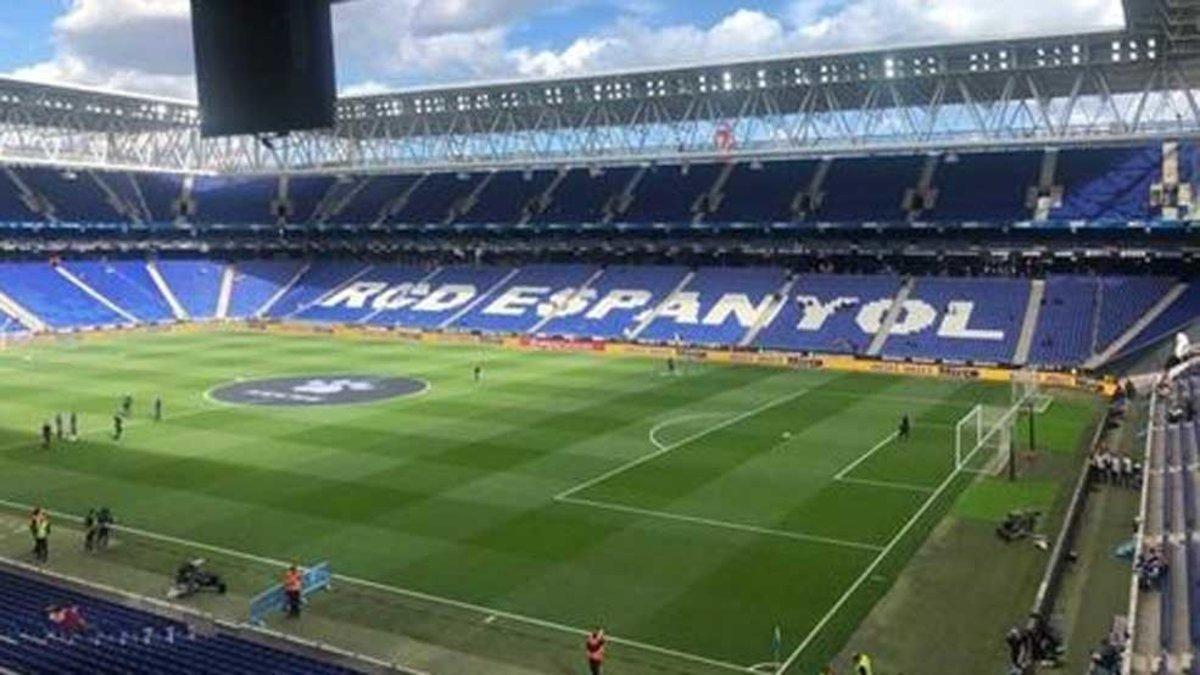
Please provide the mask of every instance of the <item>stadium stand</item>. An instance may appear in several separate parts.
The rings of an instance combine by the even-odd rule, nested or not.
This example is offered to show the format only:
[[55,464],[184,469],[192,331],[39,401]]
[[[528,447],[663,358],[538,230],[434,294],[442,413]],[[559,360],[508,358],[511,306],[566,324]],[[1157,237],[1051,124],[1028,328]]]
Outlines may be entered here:
[[264,260],[253,260],[236,263],[228,313],[230,318],[246,318],[255,317],[272,298],[304,268],[304,262],[287,260],[278,261]]
[[1154,344],[1169,338],[1200,319],[1200,281],[1193,280],[1188,286],[1185,292],[1179,297],[1146,327],[1123,351],[1122,355],[1137,353]]
[[583,223],[604,221],[606,209],[626,187],[638,171],[633,167],[610,167],[604,169],[576,168],[571,170],[556,189],[546,210],[534,218],[534,222],[549,223]]
[[1161,144],[1133,148],[1066,150],[1059,153],[1057,181],[1064,189],[1061,206],[1051,210],[1050,219],[1068,221],[1123,220],[1145,220],[1151,217],[1149,197],[1150,186],[1161,179],[1162,153]]
[[450,220],[452,208],[464,197],[469,194],[479,179],[468,174],[444,173],[437,173],[418,177],[419,182],[404,206],[392,213],[389,222],[414,225],[439,224]]
[[279,300],[265,313],[271,318],[290,318],[296,313],[303,310],[329,293],[369,270],[370,266],[365,263],[349,261],[324,261],[318,264],[313,264]]
[[311,221],[318,206],[336,183],[336,178],[329,176],[288,176],[287,186],[288,206],[287,221],[293,223],[306,223]]
[[937,192],[934,206],[922,219],[940,222],[1015,222],[1028,219],[1032,214],[1026,203],[1028,190],[1037,184],[1038,174],[1043,152],[1006,152],[981,154],[958,154],[945,156],[939,164],[934,182]]
[[486,223],[516,223],[525,219],[529,206],[545,192],[557,175],[558,171],[538,171],[528,172],[504,171],[485,175],[479,179],[488,181],[473,203],[464,204],[457,220],[461,222]]
[[187,260],[168,260],[158,260],[156,264],[159,272],[174,296],[184,308],[190,318],[198,320],[210,319],[216,317],[220,291],[221,279],[225,266],[219,262],[195,259]]
[[1125,332],[1165,294],[1173,284],[1173,280],[1157,277],[1104,277],[1099,282],[1097,296],[1096,342],[1094,351],[1100,352]]
[[722,190],[722,197],[714,212],[707,220],[713,223],[731,223],[744,222],[777,223],[791,222],[797,218],[793,208],[798,195],[807,190],[817,170],[818,163],[814,161],[768,161],[764,162],[741,163],[736,166]]
[[0,262],[0,290],[54,329],[68,329],[120,325],[128,323],[126,319],[110,309],[59,273],[53,266],[44,262]]
[[43,167],[15,169],[24,183],[48,204],[47,210],[57,221],[74,222],[116,222],[128,220],[114,209],[108,197],[90,171],[73,171]]
[[[0,668],[32,673],[99,674],[168,672],[210,673],[214,674],[268,672],[306,673],[315,675],[348,673],[355,672],[342,667],[247,641],[226,634],[200,635],[183,623],[15,574],[0,571]],[[76,607],[87,626],[78,630],[66,631],[49,621],[47,607]]]
[[495,296],[490,291],[517,270],[501,267],[482,267],[461,265],[443,268],[428,281],[428,288],[413,288],[413,302],[404,308],[385,311],[370,319],[370,323],[383,326],[400,326],[423,329],[438,328],[487,299]]
[[829,275],[800,275],[782,308],[772,323],[761,332],[754,344],[764,348],[785,350],[856,354],[865,353],[873,337],[860,326],[857,319],[864,307],[873,303],[884,302],[888,307],[900,288],[900,278],[891,276],[870,277]]
[[1047,366],[1065,366],[1081,363],[1093,353],[1092,345],[1095,332],[1098,281],[1094,278],[1066,275],[1052,275],[1046,279],[1046,290],[1040,311],[1040,319],[1034,334],[1029,361],[1033,364]]
[[504,284],[492,292],[491,296],[453,323],[453,328],[465,330],[505,333],[524,333],[538,326],[561,304],[573,291],[580,288],[598,272],[598,268],[586,265],[551,265],[531,265],[522,268]]
[[934,353],[948,360],[1007,363],[1012,360],[1030,292],[1029,282],[1024,280],[996,279],[957,279],[925,278],[918,281],[884,347],[884,356],[903,358],[928,358]]
[[611,266],[589,288],[587,296],[591,301],[585,311],[555,317],[538,330],[542,334],[581,337],[619,339],[631,336],[643,314],[650,311],[669,296],[689,274],[685,268],[669,266]]
[[91,288],[143,322],[173,321],[174,315],[170,306],[158,289],[147,271],[145,262],[138,260],[119,260],[115,261],[67,261],[63,266]]
[[246,177],[196,176],[191,194],[195,204],[194,222],[206,224],[230,224],[275,223],[279,217],[272,209],[272,203],[277,201],[279,181],[278,177]]
[[168,223],[176,220],[179,213],[177,203],[182,196],[183,184],[183,177],[178,175],[146,172],[129,174],[136,190],[140,194],[150,216],[149,222]]
[[776,305],[777,295],[782,288],[787,275],[786,270],[771,268],[703,268],[676,294],[670,310],[663,309],[658,316],[641,334],[642,339],[661,342],[676,341],[695,344],[722,345],[738,345],[749,331],[767,317]]
[[394,201],[400,197],[418,180],[418,176],[411,175],[381,176],[364,177],[365,183],[355,192],[353,197],[337,215],[338,222],[357,224],[371,224],[382,221],[387,217],[385,211]]
[[619,221],[635,223],[664,223],[669,222],[688,223],[695,219],[697,202],[704,193],[713,187],[723,165],[707,164],[688,165],[660,165],[649,167],[638,184],[628,209],[619,217]]
[[296,316],[298,320],[320,322],[351,323],[367,321],[390,308],[391,304],[402,299],[413,286],[430,275],[431,271],[412,266],[400,265],[379,265],[371,268],[369,272],[338,290],[334,290],[328,296],[300,310]]
[[12,223],[26,223],[44,220],[41,216],[33,211],[22,197],[21,191],[10,175],[6,172],[0,175],[0,220]]
[[899,156],[834,160],[821,190],[824,199],[810,220],[848,223],[877,221],[884,222],[905,220],[902,205],[906,191],[916,187],[925,157]]

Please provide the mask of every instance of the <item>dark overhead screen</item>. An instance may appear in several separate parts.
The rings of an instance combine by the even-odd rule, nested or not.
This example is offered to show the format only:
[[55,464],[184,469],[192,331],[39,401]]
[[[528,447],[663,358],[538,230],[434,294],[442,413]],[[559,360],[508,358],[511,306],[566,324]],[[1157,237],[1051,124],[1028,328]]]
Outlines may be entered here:
[[191,0],[202,136],[275,133],[333,127],[336,90],[330,0]]

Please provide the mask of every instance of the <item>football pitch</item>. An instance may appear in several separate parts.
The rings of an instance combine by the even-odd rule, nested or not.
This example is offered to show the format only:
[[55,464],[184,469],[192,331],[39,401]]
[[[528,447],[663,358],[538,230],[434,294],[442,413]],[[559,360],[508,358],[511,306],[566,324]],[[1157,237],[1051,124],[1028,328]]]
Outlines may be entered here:
[[[574,353],[530,353],[484,347],[207,331],[191,333],[133,334],[73,342],[21,345],[0,354],[0,497],[14,504],[41,504],[69,514],[108,504],[127,526],[271,560],[331,561],[336,572],[380,592],[412,593],[432,608],[460,612],[474,633],[505,624],[575,638],[572,631],[603,624],[614,637],[611,661],[650,655],[683,672],[746,670],[808,672],[838,650],[956,498],[978,476],[954,471],[954,424],[978,403],[1009,404],[1011,388],[970,382],[686,363],[671,375],[661,361]],[[237,405],[211,395],[222,387],[282,377],[319,381],[318,387],[353,377],[408,377],[422,385],[404,397],[345,405]],[[55,411],[79,411],[83,439],[41,450],[38,429]],[[135,405],[124,439],[111,440],[112,417],[125,393]],[[1068,407],[1053,406],[1041,419],[1045,429],[1080,426]],[[911,438],[901,441],[894,432],[904,413],[914,420]],[[150,419],[151,400],[163,396],[165,420]],[[437,643],[439,630],[426,630],[421,639]],[[336,591],[313,608],[338,603]]]

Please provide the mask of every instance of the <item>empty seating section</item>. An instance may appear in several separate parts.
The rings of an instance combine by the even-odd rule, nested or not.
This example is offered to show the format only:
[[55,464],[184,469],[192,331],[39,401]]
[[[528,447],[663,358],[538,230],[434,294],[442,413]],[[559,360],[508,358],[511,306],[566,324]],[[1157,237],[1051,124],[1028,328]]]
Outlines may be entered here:
[[0,309],[0,334],[9,335],[19,333],[25,333],[28,329],[15,317],[11,316],[4,311]]
[[307,308],[311,304],[356,278],[370,269],[368,264],[352,261],[324,261],[309,268],[297,281],[267,312],[268,316],[274,318],[289,318],[297,312]]
[[[157,673],[178,672],[209,674],[272,672],[301,673],[317,675],[354,672],[342,667],[239,639],[226,634],[200,635],[193,632],[183,623],[136,610],[39,581],[0,572],[0,669],[34,673],[91,674]],[[75,605],[89,626],[85,631],[69,634],[57,628],[48,620],[46,607]]]
[[176,204],[182,195],[183,177],[178,175],[139,172],[131,175],[149,211],[151,222],[167,223],[175,221],[178,215]]
[[594,171],[588,168],[572,169],[554,191],[552,199],[546,211],[534,218],[534,222],[553,223],[582,223],[599,222],[603,219],[605,208],[626,186],[636,173],[636,169],[629,167],[610,167]]
[[453,266],[442,269],[425,284],[416,286],[411,293],[413,301],[403,308],[385,311],[370,319],[371,324],[386,326],[400,326],[425,329],[437,328],[495,295],[490,291],[515,270],[499,267]]
[[1004,222],[1028,220],[1032,214],[1026,203],[1029,189],[1037,185],[1043,152],[998,152],[994,153],[957,155],[955,161],[943,156],[936,173],[934,183],[937,193],[933,208],[920,216],[922,220],[955,222],[960,221]]
[[289,214],[286,221],[293,223],[306,223],[311,221],[315,213],[317,207],[335,184],[336,180],[333,176],[288,176],[287,194],[289,205]]
[[228,316],[232,318],[245,318],[257,316],[260,310],[280,291],[295,278],[304,265],[302,261],[251,261],[236,263],[228,311]]
[[41,222],[44,218],[32,211],[22,198],[18,186],[6,175],[0,174],[0,219],[6,222],[16,223]]
[[300,311],[295,317],[302,321],[350,323],[369,320],[403,301],[413,286],[430,275],[432,271],[405,265],[376,265],[357,279]]
[[59,222],[117,222],[127,220],[114,209],[107,195],[89,171],[73,171],[44,167],[15,169],[27,187],[42,196],[50,205],[50,211]]
[[204,260],[161,260],[156,263],[159,272],[176,299],[192,319],[210,319],[216,316],[222,277],[225,267],[222,263]]
[[389,221],[394,223],[419,225],[428,224],[437,224],[447,221],[452,207],[470,193],[479,178],[468,175],[462,175],[451,173],[439,173],[425,176],[410,197],[405,206],[390,217]]
[[629,208],[617,219],[624,222],[651,223],[690,222],[694,217],[697,200],[712,189],[724,165],[718,164],[696,164],[692,165],[660,165],[649,168],[638,185]]
[[566,306],[570,295],[585,284],[599,269],[585,265],[529,265],[521,268],[518,273],[502,286],[494,291],[491,296],[455,322],[453,326],[459,329],[511,333],[527,332],[549,317],[557,308]]
[[686,268],[672,266],[611,266],[590,286],[584,297],[590,302],[584,310],[554,317],[539,332],[549,335],[620,339],[628,337],[644,317],[671,294],[687,275]]
[[932,353],[943,359],[1005,363],[1011,361],[1018,341],[1030,294],[1030,284],[1027,280],[1005,279],[957,279],[921,278],[906,302],[883,348],[884,356],[907,358],[928,358]]
[[758,222],[767,223],[780,223],[793,221],[797,217],[792,208],[797,196],[808,189],[819,165],[814,161],[772,161],[759,164],[738,164],[721,190],[723,196],[714,213],[707,217],[707,221],[714,223]]
[[1151,217],[1149,197],[1150,186],[1161,179],[1162,153],[1160,144],[1132,148],[1065,150],[1059,153],[1056,183],[1065,188],[1061,207],[1051,210],[1051,220],[1144,220]]
[[906,190],[916,187],[925,158],[908,156],[904,157],[878,157],[834,160],[821,190],[824,196],[820,206],[809,220],[826,222],[899,221],[906,217],[902,204]]
[[111,172],[91,171],[91,175],[101,184],[114,194],[121,203],[124,209],[123,220],[135,220],[139,222],[152,222],[156,219],[151,217],[144,197],[134,180],[133,175],[127,172]]
[[1029,362],[1034,365],[1053,366],[1064,366],[1082,363],[1093,354],[1093,343],[1096,326],[1096,302],[1099,282],[1096,278],[1058,275],[1047,278],[1044,296],[1031,346]]
[[244,223],[274,223],[279,220],[277,213],[271,206],[278,200],[279,188],[278,176],[253,177],[196,176],[192,190],[192,197],[195,203],[196,211],[192,218],[193,222],[209,224]]
[[1105,277],[1099,281],[1097,305],[1098,309],[1098,324],[1096,344],[1096,352],[1102,351],[1123,334],[1142,316],[1163,298],[1175,282],[1169,279],[1153,277]]
[[1126,354],[1136,352],[1174,334],[1200,319],[1200,279],[1192,281],[1181,295],[1156,318],[1130,343],[1122,351]]
[[873,307],[889,307],[900,288],[900,278],[889,276],[800,275],[776,317],[758,336],[754,344],[760,347],[790,351],[862,354],[866,352],[875,334],[874,329],[868,332],[860,318]]
[[488,183],[480,193],[474,206],[456,218],[460,222],[485,223],[515,223],[521,221],[528,205],[545,192],[556,175],[557,171],[544,171],[530,172],[508,171],[492,174]]
[[370,224],[383,221],[386,215],[384,211],[398,198],[402,196],[419,177],[414,175],[400,175],[396,176],[373,176],[364,178],[365,183],[346,204],[336,217],[337,222],[360,224]]
[[[1156,583],[1141,583],[1136,599],[1136,622],[1135,649],[1147,657],[1165,661],[1167,656],[1177,663],[1200,646],[1200,544],[1197,540],[1197,521],[1200,516],[1200,486],[1197,473],[1197,462],[1200,457],[1200,420],[1177,414],[1200,396],[1200,370],[1192,367],[1176,377],[1159,397],[1151,419],[1152,431],[1150,436],[1145,507],[1141,530],[1143,555],[1155,549],[1167,564],[1166,570]],[[1150,672],[1149,668],[1135,668],[1134,672]],[[1193,668],[1169,672],[1195,672]],[[1168,672],[1165,667],[1159,667],[1155,672]]]
[[645,329],[640,338],[653,341],[673,341],[679,339],[685,342],[699,344],[738,345],[745,335],[762,320],[766,319],[776,305],[776,298],[788,275],[784,270],[775,268],[736,269],[732,268],[702,268],[667,306],[660,311],[660,316]]
[[129,322],[78,287],[46,262],[0,263],[0,291],[53,328],[60,329],[119,325]]
[[121,260],[117,261],[71,261],[64,264],[65,268],[90,287],[122,309],[144,322],[169,321],[175,319],[172,309],[149,275],[144,260]]

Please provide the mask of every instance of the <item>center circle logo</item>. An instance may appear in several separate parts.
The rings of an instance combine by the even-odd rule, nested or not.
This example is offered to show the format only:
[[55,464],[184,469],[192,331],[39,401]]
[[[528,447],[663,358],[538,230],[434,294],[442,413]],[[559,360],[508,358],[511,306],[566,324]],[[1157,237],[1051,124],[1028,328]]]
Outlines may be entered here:
[[239,381],[219,386],[209,391],[208,396],[217,401],[242,405],[279,406],[297,407],[357,404],[375,402],[414,395],[424,392],[429,386],[428,382],[416,378],[360,375],[318,375],[314,376],[293,376]]

